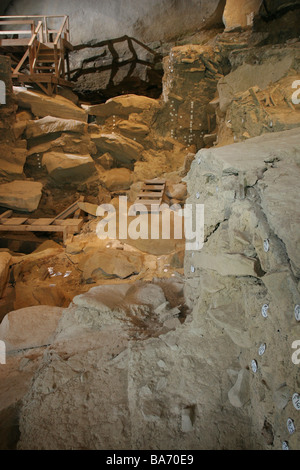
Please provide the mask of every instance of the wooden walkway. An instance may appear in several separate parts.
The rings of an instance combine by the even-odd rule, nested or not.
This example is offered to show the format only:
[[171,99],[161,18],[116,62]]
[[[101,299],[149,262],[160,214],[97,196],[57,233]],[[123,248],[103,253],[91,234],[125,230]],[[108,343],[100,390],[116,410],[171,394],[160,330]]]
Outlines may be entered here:
[[49,95],[56,91],[57,85],[69,87],[73,86],[70,80],[69,58],[68,53],[74,49],[69,40],[69,16],[4,16],[0,18],[0,54],[10,56],[12,63],[12,77],[14,84],[20,85],[29,84],[37,84],[43,91]]
[[[0,215],[0,231],[5,232],[60,232],[63,236],[63,241],[65,245],[68,236],[79,232],[84,222],[83,218],[80,218],[81,209],[79,208],[78,203],[83,201],[83,197],[82,197],[58,215],[53,218],[41,218],[35,219],[23,217],[12,217],[14,211],[8,210]],[[73,214],[73,218],[69,217]]]

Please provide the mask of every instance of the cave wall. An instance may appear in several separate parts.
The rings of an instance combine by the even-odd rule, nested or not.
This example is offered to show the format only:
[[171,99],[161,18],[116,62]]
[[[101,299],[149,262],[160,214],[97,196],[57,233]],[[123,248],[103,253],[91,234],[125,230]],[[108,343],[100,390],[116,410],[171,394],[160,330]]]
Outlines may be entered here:
[[96,0],[88,0],[83,3],[79,0],[53,0],[52,2],[42,3],[36,0],[14,0],[6,10],[7,15],[70,15],[71,39],[73,44],[85,42],[96,38],[109,39],[127,34],[144,41],[165,40],[199,28],[204,25],[206,20],[210,20],[219,4],[225,2],[218,0],[213,0],[208,2],[195,0],[150,0],[142,2],[138,0],[104,0],[100,2]]

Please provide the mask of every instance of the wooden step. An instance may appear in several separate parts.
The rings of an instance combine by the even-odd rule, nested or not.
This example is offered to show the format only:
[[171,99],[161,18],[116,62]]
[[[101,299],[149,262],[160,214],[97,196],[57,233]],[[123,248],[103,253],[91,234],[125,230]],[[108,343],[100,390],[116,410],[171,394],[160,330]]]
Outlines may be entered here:
[[52,66],[35,66],[35,70],[46,70],[50,71],[55,70],[55,67],[54,66],[50,67]]
[[165,180],[151,179],[153,180],[145,180],[144,184],[147,184],[145,185],[150,184],[161,185],[165,185]]
[[54,57],[43,58],[39,56],[38,56],[36,60],[36,62],[41,63],[53,63],[55,59],[54,58]]
[[147,191],[139,193],[137,197],[140,198],[142,197],[158,199],[162,197],[163,193],[163,191],[157,192],[148,192]]
[[138,206],[141,205],[145,206],[147,211],[154,211],[159,210],[159,208],[162,203],[163,196],[165,188],[165,180],[154,179],[150,180],[146,180],[143,185],[143,186],[134,203],[134,207],[135,205],[138,212]]

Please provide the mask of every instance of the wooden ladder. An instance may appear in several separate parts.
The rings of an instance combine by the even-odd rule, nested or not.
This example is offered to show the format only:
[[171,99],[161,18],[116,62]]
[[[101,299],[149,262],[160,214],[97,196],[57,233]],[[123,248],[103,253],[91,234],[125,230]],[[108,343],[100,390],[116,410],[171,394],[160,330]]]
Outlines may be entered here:
[[144,183],[140,193],[138,194],[137,198],[134,203],[135,208],[138,212],[138,206],[142,204],[148,212],[155,211],[159,211],[159,208],[162,202],[163,197],[165,189],[165,180],[161,180],[157,178],[150,180],[146,180]]

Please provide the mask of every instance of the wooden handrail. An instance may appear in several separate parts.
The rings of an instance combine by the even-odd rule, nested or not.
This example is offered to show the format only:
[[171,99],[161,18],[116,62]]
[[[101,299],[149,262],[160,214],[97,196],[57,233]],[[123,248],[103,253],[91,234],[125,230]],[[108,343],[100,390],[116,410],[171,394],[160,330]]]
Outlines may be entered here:
[[35,39],[36,39],[40,29],[43,25],[43,22],[41,21],[39,21],[34,33],[31,38],[29,42],[28,47],[31,47],[33,44]]
[[66,15],[33,15],[27,16],[17,15],[15,16],[0,16],[0,20],[3,19],[12,18],[21,19],[41,18],[65,18]]
[[54,42],[54,45],[57,46],[58,42],[62,35],[62,34],[67,22],[67,18],[69,17],[65,16],[64,19],[64,20],[59,31],[58,32],[56,38]]

